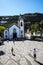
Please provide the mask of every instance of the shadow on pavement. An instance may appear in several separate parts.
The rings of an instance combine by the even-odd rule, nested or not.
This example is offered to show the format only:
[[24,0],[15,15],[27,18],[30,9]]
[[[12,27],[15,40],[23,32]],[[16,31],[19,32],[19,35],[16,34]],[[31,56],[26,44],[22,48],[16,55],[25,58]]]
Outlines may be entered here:
[[27,54],[32,58],[34,58],[31,54]]
[[40,65],[43,65],[43,63],[40,62],[36,60],[34,61],[36,62]]
[[2,42],[0,42],[0,46],[3,45],[5,44]]
[[2,65],[4,64],[0,62],[0,65]]
[[0,43],[0,46],[5,44]]
[[13,57],[14,56],[16,55],[12,53]]
[[6,52],[0,51],[0,56],[4,55],[5,53]]
[[30,61],[25,57],[26,61],[27,61],[28,65],[32,65]]

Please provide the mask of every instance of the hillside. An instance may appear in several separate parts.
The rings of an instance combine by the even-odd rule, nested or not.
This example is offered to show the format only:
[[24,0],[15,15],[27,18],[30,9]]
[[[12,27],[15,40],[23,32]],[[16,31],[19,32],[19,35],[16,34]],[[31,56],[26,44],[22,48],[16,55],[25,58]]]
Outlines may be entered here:
[[[33,23],[38,23],[39,25],[39,21],[40,23],[42,19],[43,21],[43,13],[26,13],[28,14],[23,14],[22,16],[24,20],[25,27],[25,31],[28,27],[29,29],[31,25]],[[16,16],[0,16],[0,26],[5,26],[6,28],[10,26],[11,24],[16,23],[17,23],[19,15],[14,15]],[[7,21],[7,23],[3,23],[2,25],[1,21]]]

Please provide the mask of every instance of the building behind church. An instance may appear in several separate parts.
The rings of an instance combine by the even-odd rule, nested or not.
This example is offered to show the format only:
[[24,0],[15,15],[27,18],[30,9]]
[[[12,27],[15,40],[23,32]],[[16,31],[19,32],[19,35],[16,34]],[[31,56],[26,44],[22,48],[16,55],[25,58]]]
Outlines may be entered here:
[[4,30],[4,39],[8,39],[11,40],[17,38],[24,38],[24,21],[22,17],[21,16],[20,14],[18,21],[18,25],[14,24],[13,24],[8,28]]

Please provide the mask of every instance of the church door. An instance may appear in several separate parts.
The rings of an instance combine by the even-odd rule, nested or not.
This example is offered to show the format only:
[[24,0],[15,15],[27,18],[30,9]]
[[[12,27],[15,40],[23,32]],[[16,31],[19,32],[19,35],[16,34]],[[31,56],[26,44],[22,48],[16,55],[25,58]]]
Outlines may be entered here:
[[17,33],[13,33],[13,39],[17,38]]
[[14,27],[13,34],[13,39],[17,38],[17,36],[16,29]]

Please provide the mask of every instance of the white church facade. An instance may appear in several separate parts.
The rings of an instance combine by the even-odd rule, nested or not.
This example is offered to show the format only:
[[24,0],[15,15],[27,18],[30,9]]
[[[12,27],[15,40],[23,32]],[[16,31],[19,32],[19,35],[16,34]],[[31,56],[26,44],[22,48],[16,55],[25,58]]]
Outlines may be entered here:
[[20,16],[18,20],[18,25],[13,24],[13,25],[8,28],[4,30],[4,39],[11,39],[9,40],[16,38],[24,38],[24,21],[22,17]]

